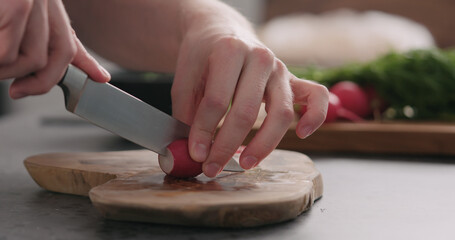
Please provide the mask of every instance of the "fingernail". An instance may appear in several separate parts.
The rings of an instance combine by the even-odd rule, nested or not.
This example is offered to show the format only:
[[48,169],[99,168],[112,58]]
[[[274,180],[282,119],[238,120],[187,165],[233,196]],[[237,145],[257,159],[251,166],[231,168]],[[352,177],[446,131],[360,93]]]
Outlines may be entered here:
[[24,97],[28,95],[27,94],[20,92],[12,92],[10,95],[11,98],[14,99],[19,99]]
[[242,161],[242,167],[245,169],[250,169],[257,165],[258,160],[257,159],[256,157],[252,156],[249,156],[245,157]]
[[194,152],[193,150],[194,155],[193,158],[195,161],[202,162],[207,158],[208,152],[207,146],[203,144],[199,143],[195,143],[193,147]]
[[206,165],[205,164],[204,172],[207,177],[215,177],[221,172],[222,168],[218,163],[210,163]]
[[302,139],[304,139],[311,135],[313,133],[313,129],[311,127],[305,126],[307,127],[302,127],[300,133],[301,131],[301,136],[303,136]]
[[111,77],[110,73],[103,67],[100,65],[100,68],[103,74],[106,78],[110,79]]

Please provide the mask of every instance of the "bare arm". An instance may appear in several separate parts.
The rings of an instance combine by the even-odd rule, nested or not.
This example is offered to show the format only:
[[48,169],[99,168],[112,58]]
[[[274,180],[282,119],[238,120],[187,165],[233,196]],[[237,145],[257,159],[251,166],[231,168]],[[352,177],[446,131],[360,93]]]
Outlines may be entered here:
[[[128,69],[141,70],[151,70],[169,72],[174,72],[181,42],[184,36],[193,25],[203,21],[207,24],[224,24],[228,21],[232,23],[240,23],[245,26],[249,26],[248,22],[239,14],[220,2],[203,0],[118,0],[63,0],[73,27],[84,44],[93,49],[104,57],[115,62]],[[218,14],[223,11],[223,16]],[[210,22],[211,18],[215,22]]]

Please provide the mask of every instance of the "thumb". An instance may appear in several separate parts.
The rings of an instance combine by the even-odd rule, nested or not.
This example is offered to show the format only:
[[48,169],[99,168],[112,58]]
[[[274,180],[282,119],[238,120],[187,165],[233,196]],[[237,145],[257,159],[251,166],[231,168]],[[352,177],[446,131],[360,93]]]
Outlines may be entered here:
[[77,48],[76,54],[71,63],[82,70],[87,73],[90,78],[95,81],[104,83],[110,81],[111,77],[107,70],[100,65],[87,51],[83,45],[74,33],[73,31],[74,38]]

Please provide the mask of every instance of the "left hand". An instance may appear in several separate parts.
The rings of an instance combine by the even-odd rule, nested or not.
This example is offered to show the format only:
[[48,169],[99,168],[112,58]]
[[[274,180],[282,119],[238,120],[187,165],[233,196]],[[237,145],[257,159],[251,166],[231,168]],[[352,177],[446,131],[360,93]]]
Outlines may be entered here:
[[[189,147],[191,156],[195,161],[204,162],[203,169],[206,176],[214,177],[220,172],[242,143],[255,122],[262,102],[266,104],[267,116],[257,134],[246,147],[240,158],[240,164],[245,170],[257,166],[278,144],[295,118],[293,104],[297,103],[307,106],[307,111],[298,122],[296,133],[301,138],[305,138],[315,131],[324,121],[327,110],[328,92],[325,87],[310,81],[299,79],[290,73],[282,62],[266,47],[258,40],[246,20],[230,9],[222,9],[224,18],[217,15],[215,11],[206,12],[200,16],[192,16],[193,20],[187,24],[180,47],[172,94],[174,116],[190,125]],[[213,141],[217,127],[228,110],[224,122]]]
[[94,80],[100,82],[108,82],[111,76],[87,52],[73,31],[61,0],[50,0],[46,1],[38,0],[0,0],[0,51],[0,80],[14,78],[10,88],[10,96],[14,99],[47,93],[62,77],[67,67],[71,63],[83,70]]

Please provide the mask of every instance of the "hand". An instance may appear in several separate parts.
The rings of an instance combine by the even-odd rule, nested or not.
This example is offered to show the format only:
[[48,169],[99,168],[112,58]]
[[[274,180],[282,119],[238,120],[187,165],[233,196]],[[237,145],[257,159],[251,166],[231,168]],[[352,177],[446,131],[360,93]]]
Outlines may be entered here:
[[10,95],[14,100],[30,95],[44,94],[49,91],[62,77],[67,67],[71,63],[85,71],[94,81],[107,82],[110,78],[109,74],[89,55],[76,36],[70,25],[68,18],[61,0],[0,0],[0,47],[0,79],[16,78],[10,86]]
[[[216,176],[240,146],[251,129],[257,117],[261,103],[265,101],[267,116],[260,129],[241,155],[240,163],[243,168],[248,169],[254,167],[276,147],[294,119],[293,103],[305,104],[308,110],[302,117],[297,126],[297,135],[302,138],[307,137],[321,125],[325,118],[328,101],[328,92],[326,88],[310,81],[298,79],[289,72],[284,64],[278,59],[256,37],[246,21],[229,8],[221,8],[223,18],[212,9],[197,16],[191,15],[192,19],[188,25],[180,47],[172,94],[174,116],[190,125],[189,147],[191,156],[195,161],[204,162],[203,171],[209,177]],[[217,127],[226,112],[226,117],[213,142]]]

